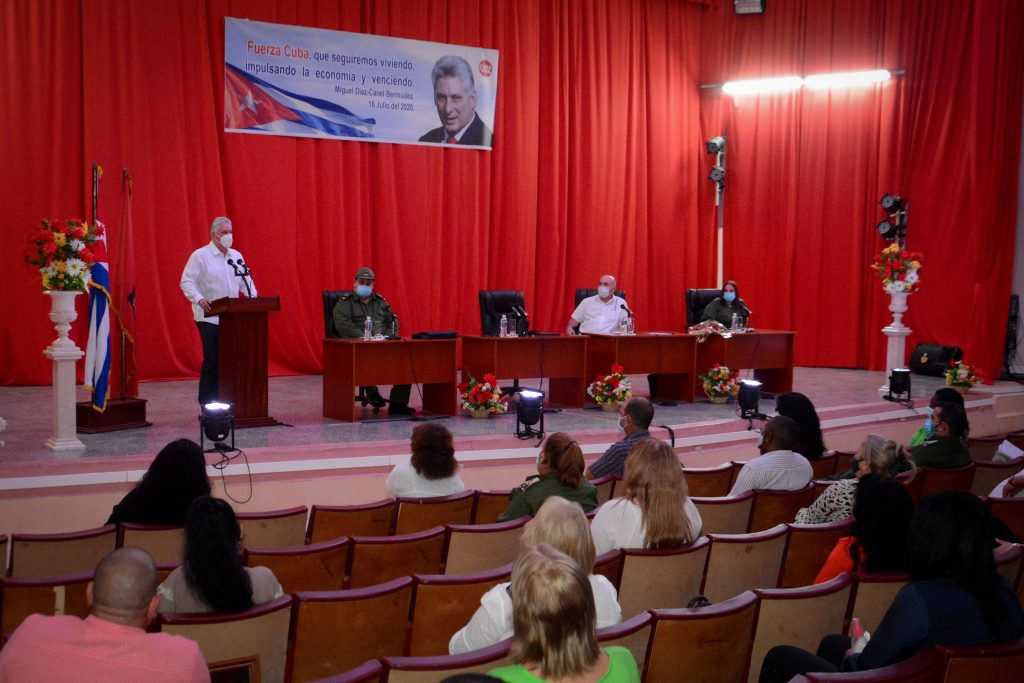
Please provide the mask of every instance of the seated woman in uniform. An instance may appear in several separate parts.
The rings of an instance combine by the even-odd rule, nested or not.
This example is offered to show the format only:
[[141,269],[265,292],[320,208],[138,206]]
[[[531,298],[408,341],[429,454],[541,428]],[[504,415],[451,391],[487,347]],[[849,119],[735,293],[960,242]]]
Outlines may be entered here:
[[701,321],[715,320],[727,328],[731,326],[733,315],[736,315],[741,326],[745,325],[751,313],[743,300],[739,298],[737,285],[735,281],[729,280],[724,283],[720,296],[715,298],[706,306]]

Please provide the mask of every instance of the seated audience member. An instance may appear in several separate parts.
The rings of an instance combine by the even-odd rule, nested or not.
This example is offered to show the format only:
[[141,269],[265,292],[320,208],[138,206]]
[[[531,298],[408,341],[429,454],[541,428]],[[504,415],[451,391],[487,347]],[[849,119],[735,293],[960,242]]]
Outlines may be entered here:
[[393,497],[436,497],[452,495],[464,491],[465,487],[457,473],[458,463],[454,456],[453,436],[446,427],[436,422],[427,422],[417,426],[413,431],[411,438],[411,462],[396,465],[387,478],[385,483],[387,495]]
[[934,434],[934,411],[940,402],[948,402],[958,404],[962,409],[964,406],[964,400],[962,395],[957,391],[950,387],[942,387],[934,392],[930,400],[929,408],[924,425],[911,437],[910,446],[911,449],[915,448],[920,445],[925,441],[933,438]]
[[853,523],[850,536],[839,539],[815,580],[815,584],[826,582],[844,572],[864,572],[879,573],[908,571],[909,559],[907,555],[907,535],[913,511],[913,502],[902,484],[893,479],[869,474],[860,479],[856,489],[853,511]]
[[147,633],[146,629],[157,614],[158,599],[156,595],[157,573],[151,558],[145,551],[135,548],[121,548],[106,556],[96,567],[93,581],[87,585],[86,596],[92,613],[84,620],[71,616],[31,615],[16,629],[0,653],[0,681],[57,681],[98,683],[111,681],[184,682],[210,682],[209,671],[197,644],[187,638],[161,633]]
[[587,468],[586,475],[588,479],[594,479],[609,475],[622,476],[624,469],[624,463],[632,448],[641,440],[649,437],[649,428],[654,416],[654,407],[648,399],[634,396],[620,406],[618,428],[625,436],[619,441],[611,445],[600,458]]
[[595,603],[591,583],[585,571],[568,556],[546,545],[540,545],[526,551],[515,563],[512,574],[512,596],[514,632],[510,656],[517,664],[492,670],[490,674],[501,680],[513,683],[536,681],[587,683],[640,683],[638,665],[628,648],[616,646],[600,649],[596,635]]
[[598,506],[596,487],[583,477],[585,466],[581,448],[572,436],[564,432],[558,432],[549,436],[537,458],[537,474],[528,476],[525,482],[511,491],[508,508],[498,516],[497,521],[502,522],[528,515],[534,515],[548,497],[558,496],[580,504],[586,513]]
[[813,475],[812,467],[806,458],[792,450],[799,438],[799,426],[793,419],[783,416],[776,416],[768,421],[762,429],[758,446],[761,455],[746,463],[740,471],[729,495],[736,496],[753,489],[786,490],[797,490],[807,486]]
[[820,421],[813,404],[805,395],[797,392],[790,392],[780,395],[776,400],[776,410],[779,415],[789,417],[796,421],[800,428],[800,437],[793,450],[810,460],[816,460],[821,458],[825,451]]
[[[572,558],[589,578],[596,610],[597,628],[603,628],[621,622],[621,612],[615,587],[603,576],[592,573],[596,555],[588,522],[579,505],[556,496],[546,499],[535,517],[526,524],[520,541],[525,550],[542,544],[549,545]],[[508,583],[502,583],[487,591],[480,600],[481,604],[467,625],[454,634],[449,643],[450,654],[458,654],[493,645],[513,635],[512,601]]]
[[966,441],[969,431],[969,425],[964,409],[955,403],[940,402],[933,411],[934,434],[932,438],[925,441],[913,450],[912,456],[918,467],[943,468],[955,468],[970,464],[971,458],[966,446]]
[[912,580],[900,591],[862,652],[848,654],[851,638],[840,635],[828,636],[820,643],[817,656],[796,647],[780,646],[768,651],[761,668],[761,682],[789,681],[793,676],[810,672],[858,671],[878,668],[906,660],[923,647],[938,645],[980,645],[1015,639],[1024,635],[1024,616],[1019,599],[1007,582],[996,573],[993,551],[994,542],[987,512],[983,503],[971,493],[953,491],[929,495],[920,502],[912,518],[909,534],[909,553]]
[[626,462],[624,481],[625,495],[609,501],[600,507],[591,525],[596,551],[599,555],[614,549],[644,548],[649,549],[663,549],[679,547],[692,542],[701,534],[702,521],[696,506],[689,500],[682,469],[673,448],[661,440],[646,439],[635,447]]
[[283,591],[274,574],[266,567],[245,567],[240,550],[241,532],[235,513],[226,501],[210,497],[201,497],[192,504],[186,524],[185,554],[182,565],[174,570],[158,588],[160,612],[234,612],[244,610],[280,597]]
[[106,524],[134,523],[184,526],[190,505],[198,497],[210,495],[211,487],[206,471],[204,455],[199,445],[189,439],[178,439],[164,446],[156,456],[141,480],[113,509]]
[[998,483],[988,497],[1012,498],[1021,497],[1024,493],[1024,473],[1018,473]]
[[868,474],[872,474],[882,477],[893,477],[903,472],[916,469],[914,463],[899,443],[880,435],[870,433],[861,444],[853,460],[855,478],[840,480],[826,489],[809,507],[800,509],[795,518],[796,524],[822,524],[844,520],[852,516],[854,495],[858,480]]
[[750,312],[743,300],[738,297],[738,287],[735,281],[729,280],[724,283],[720,296],[712,300],[705,308],[701,320],[706,321],[713,320],[719,322],[727,328],[731,326],[732,318],[734,314],[743,322],[748,320]]
[[579,333],[592,333],[609,334],[617,331],[621,320],[628,315],[625,308],[625,301],[614,293],[616,288],[616,279],[610,275],[604,275],[600,278],[597,295],[583,299],[571,315],[566,328],[566,334],[573,335]]

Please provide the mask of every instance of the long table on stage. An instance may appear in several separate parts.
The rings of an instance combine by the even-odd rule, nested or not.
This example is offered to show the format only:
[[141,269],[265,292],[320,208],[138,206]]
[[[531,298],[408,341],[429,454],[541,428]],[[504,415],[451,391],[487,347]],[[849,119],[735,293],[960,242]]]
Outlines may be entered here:
[[361,339],[324,338],[323,413],[325,417],[351,422],[356,420],[359,411],[355,399],[357,387],[366,385],[423,384],[423,411],[454,416],[458,413],[457,364],[457,339],[425,340],[395,340],[365,341]]
[[659,399],[693,401],[695,388],[696,337],[685,333],[639,333],[635,335],[619,335],[587,334],[587,378],[607,375],[613,363],[622,365],[629,374],[653,374],[657,376]]
[[[697,344],[696,357],[696,369],[699,376],[718,363],[733,370],[753,368],[756,379],[763,383],[762,391],[770,393],[784,393],[792,391],[795,332],[789,331],[764,331],[733,334],[728,340],[717,334],[708,335],[705,341]],[[700,382],[695,381],[695,390],[701,391]]]
[[549,389],[546,393],[549,404],[557,404],[575,407],[583,407],[585,394],[585,363],[587,340],[582,336],[544,336],[512,337],[464,336],[462,340],[462,369],[464,382],[471,376],[479,380],[487,373],[493,373],[498,379],[549,378]]

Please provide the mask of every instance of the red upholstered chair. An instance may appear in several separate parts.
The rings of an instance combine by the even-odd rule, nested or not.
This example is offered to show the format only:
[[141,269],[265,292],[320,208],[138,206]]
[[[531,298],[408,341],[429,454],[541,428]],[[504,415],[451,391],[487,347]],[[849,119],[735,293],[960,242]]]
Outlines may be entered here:
[[1008,436],[1006,433],[979,437],[969,437],[967,440],[967,448],[973,461],[991,461],[997,451],[999,446]]
[[866,630],[874,632],[898,593],[910,581],[910,575],[906,573],[858,573],[853,575],[855,584],[853,594],[847,616],[848,623],[854,617],[859,619]]
[[856,451],[839,451],[835,451],[836,457],[836,463],[834,471],[836,473],[850,470],[852,463],[852,461],[856,454]]
[[347,587],[358,588],[377,584],[417,573],[434,574],[441,572],[444,554],[446,532],[444,527],[438,526],[424,531],[402,535],[377,537],[353,537]]
[[973,462],[962,467],[945,469],[941,468],[919,467],[918,477],[923,475],[921,495],[922,498],[931,494],[946,491],[970,491],[976,466]]
[[522,550],[520,539],[528,517],[524,517],[502,523],[466,525],[449,525],[447,551],[445,563],[445,574],[452,575],[471,574],[499,567],[513,562]]
[[121,523],[118,528],[117,547],[136,547],[147,551],[157,565],[180,564],[184,556],[185,536],[184,527],[172,525],[157,525],[126,523]]
[[612,550],[596,557],[593,573],[604,576],[618,590],[621,578],[624,558],[621,550]]
[[992,514],[1001,520],[1020,538],[1024,538],[1024,497],[1010,498],[1004,498],[990,497],[986,499],[986,503]]
[[703,592],[712,602],[718,602],[755,588],[773,588],[777,585],[786,544],[788,529],[780,524],[775,528],[757,533],[729,535],[711,534],[712,545],[709,557]]
[[11,534],[11,553],[8,575],[18,578],[66,576],[72,574],[92,572],[100,560],[116,548],[116,525],[107,525],[102,527],[67,533],[47,534]]
[[356,667],[342,674],[331,676],[321,679],[317,683],[379,683],[383,672],[383,666],[379,660],[371,659]]
[[731,487],[733,475],[733,463],[726,463],[716,467],[706,468],[683,468],[688,495],[692,497],[722,497],[727,496]]
[[898,474],[895,479],[902,484],[915,505],[921,500],[926,475],[921,470],[924,468],[917,468],[917,470]]
[[684,608],[695,595],[699,596],[711,543],[706,537],[701,537],[691,544],[679,548],[664,550],[646,550],[632,549],[623,551],[623,565],[618,590],[618,596],[623,618],[628,618],[654,608]]
[[456,632],[467,624],[479,606],[481,597],[497,584],[510,581],[511,563],[499,568],[477,573],[457,576],[417,574],[413,576],[414,592],[410,638],[407,653],[413,656],[431,656],[447,654],[449,641]]
[[748,527],[754,496],[753,492],[748,491],[738,496],[701,498],[691,496],[690,499],[698,509],[703,522],[702,534],[734,534],[745,533]]
[[390,534],[393,522],[395,509],[395,501],[389,498],[381,501],[367,504],[339,506],[328,506],[314,505],[311,510],[306,536],[309,543],[317,543],[345,536],[384,536]]
[[779,584],[780,588],[789,588],[812,585],[815,578],[822,568],[828,556],[839,539],[850,534],[852,518],[838,522],[816,525],[787,524],[788,538]]
[[505,490],[500,491],[492,490],[476,490],[475,495],[473,522],[477,524],[489,524],[496,523],[498,516],[507,509],[510,497],[510,492]]
[[438,525],[457,524],[470,524],[473,518],[474,498],[474,491],[470,490],[448,496],[425,498],[396,498],[396,507],[395,534],[406,534],[426,530]]
[[305,531],[307,524],[308,509],[305,505],[286,509],[261,512],[241,512],[236,514],[242,533],[242,543],[246,547],[267,549],[298,546],[305,542]]
[[730,490],[735,483],[739,474],[742,469],[747,463],[747,461],[731,461],[732,469],[732,474],[730,480]]
[[741,681],[744,675],[752,643],[753,631],[757,616],[758,598],[753,592],[747,591],[733,598],[707,607],[664,610],[652,610],[653,626],[646,664],[646,683],[677,683],[681,681],[704,683],[716,683],[720,681]]
[[301,591],[339,590],[343,587],[350,549],[350,539],[343,537],[321,543],[285,548],[261,549],[245,549],[244,553],[247,567],[264,566],[272,570],[286,594]]
[[426,681],[439,681],[449,676],[459,673],[484,673],[495,668],[512,664],[509,652],[511,640],[506,640],[501,643],[464,654],[427,657],[388,656],[383,659],[384,673],[381,683],[422,683]]
[[8,560],[8,552],[9,544],[7,535],[5,534],[0,535],[0,576],[7,576]]
[[1020,579],[1022,567],[1022,561],[1024,561],[1024,548],[1019,545],[1001,544],[995,551],[995,556],[996,570],[1008,583],[1012,587],[1017,586]]
[[261,681],[284,681],[287,655],[292,596],[285,596],[241,612],[222,614],[192,613],[165,613],[159,616],[157,623],[160,631],[185,637],[197,642],[208,665],[212,667],[222,663],[257,657]]
[[1024,670],[1024,637],[1013,641],[981,646],[937,646],[939,651],[946,661],[945,683],[974,683],[980,681],[992,682],[997,681],[1019,681]]
[[1013,460],[1003,462],[975,461],[976,468],[972,482],[970,492],[980,497],[988,496],[1000,482],[1018,473],[1024,466],[1024,457],[1020,457]]
[[755,532],[771,528],[777,525],[792,522],[799,510],[810,505],[814,500],[814,486],[808,485],[800,489],[793,491],[783,491],[759,489],[753,491],[754,497],[748,531]]
[[0,643],[4,642],[25,619],[32,614],[55,615],[71,615],[84,618],[91,612],[86,597],[86,587],[93,578],[93,572],[89,572],[60,577],[34,578],[0,578]]
[[836,451],[826,451],[821,457],[815,460],[810,460],[813,472],[812,479],[820,479],[831,475],[835,473],[835,469],[838,459]]
[[363,589],[320,592],[300,592],[296,594],[291,616],[292,649],[289,655],[290,680],[296,683],[316,680],[348,671],[368,659],[401,654],[404,650],[412,601],[413,581],[410,577],[404,577]]
[[613,475],[606,475],[590,481],[597,490],[597,501],[599,506],[611,499],[617,480],[622,479]]
[[643,676],[650,638],[653,628],[653,618],[649,612],[642,612],[615,625],[604,628],[597,631],[597,637],[601,647],[620,646],[630,650]]
[[937,683],[943,682],[946,663],[942,655],[933,648],[925,648],[907,660],[888,666],[866,671],[846,673],[810,673],[792,678],[790,683]]

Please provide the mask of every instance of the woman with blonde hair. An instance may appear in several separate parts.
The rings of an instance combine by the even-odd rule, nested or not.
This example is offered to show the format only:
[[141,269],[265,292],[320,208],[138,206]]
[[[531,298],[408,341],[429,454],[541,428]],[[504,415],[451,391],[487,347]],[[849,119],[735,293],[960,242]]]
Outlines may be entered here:
[[586,466],[580,446],[569,433],[557,432],[548,437],[537,459],[537,474],[528,476],[525,482],[511,491],[508,508],[497,518],[498,522],[509,521],[523,516],[536,514],[546,499],[554,495],[578,503],[586,513],[598,506],[596,488],[583,476]]
[[546,545],[540,545],[526,551],[515,564],[512,573],[512,591],[514,638],[510,654],[517,664],[492,670],[489,675],[511,683],[539,681],[585,683],[639,683],[640,679],[637,663],[627,648],[615,646],[602,650],[597,641],[595,606],[591,584],[585,572],[568,556]]
[[648,549],[664,549],[678,547],[692,542],[699,536],[702,529],[702,521],[696,506],[689,500],[682,468],[672,447],[660,440],[646,439],[637,444],[626,459],[624,473],[625,496],[611,500],[601,506],[594,518],[591,529],[598,554],[615,549],[643,548]]
[[[596,554],[587,520],[580,506],[554,495],[545,501],[535,517],[525,525],[521,543],[525,550],[540,545],[548,545],[569,556],[588,575],[596,611],[597,628],[603,628],[621,622],[621,613],[616,590],[606,577],[592,573]],[[467,625],[454,634],[449,643],[449,652],[456,655],[492,645],[508,638],[513,634],[512,600],[509,588],[510,583],[500,583],[483,595],[480,606]]]
[[809,507],[800,509],[795,518],[797,524],[823,524],[848,519],[853,515],[854,496],[858,480],[868,474],[875,474],[881,477],[890,478],[904,472],[911,472],[911,480],[916,474],[916,466],[906,451],[898,442],[878,434],[869,434],[862,442],[853,459],[856,470],[852,479],[841,479],[827,488]]

